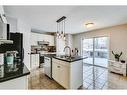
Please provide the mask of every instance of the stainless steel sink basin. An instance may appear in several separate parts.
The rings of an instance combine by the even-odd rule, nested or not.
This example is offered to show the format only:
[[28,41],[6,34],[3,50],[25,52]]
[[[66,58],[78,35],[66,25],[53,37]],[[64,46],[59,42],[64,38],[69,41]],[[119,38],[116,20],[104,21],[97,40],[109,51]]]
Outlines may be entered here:
[[83,58],[82,56],[68,56],[64,55],[60,55],[58,56],[53,56],[57,59],[58,59],[69,62],[75,62],[73,61],[83,60],[84,58],[88,58],[86,57]]

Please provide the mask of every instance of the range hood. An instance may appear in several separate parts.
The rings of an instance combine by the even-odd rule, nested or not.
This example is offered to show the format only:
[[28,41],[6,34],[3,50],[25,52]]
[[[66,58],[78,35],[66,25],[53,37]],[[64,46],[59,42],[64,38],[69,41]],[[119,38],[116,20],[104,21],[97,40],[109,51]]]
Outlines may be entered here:
[[1,19],[0,24],[0,44],[13,44],[13,41],[11,40],[10,39],[9,33],[10,35],[9,30],[9,24],[3,23]]
[[0,45],[3,44],[13,44],[13,41],[12,40],[0,39]]
[[49,42],[47,41],[38,41],[38,45],[49,45]]

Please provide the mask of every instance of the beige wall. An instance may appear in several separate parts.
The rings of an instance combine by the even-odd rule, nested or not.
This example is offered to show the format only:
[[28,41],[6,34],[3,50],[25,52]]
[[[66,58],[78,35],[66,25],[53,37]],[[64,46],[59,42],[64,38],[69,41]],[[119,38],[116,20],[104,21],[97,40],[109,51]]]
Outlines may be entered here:
[[82,33],[73,35],[73,43],[74,47],[78,48],[80,51],[80,55],[81,53],[81,39],[84,38],[97,37],[101,36],[105,36],[109,37],[109,53],[110,51],[109,56],[109,58],[112,59],[114,58],[111,53],[112,50],[119,53],[120,52],[122,51],[123,52],[123,56],[122,54],[121,58],[127,60],[127,24],[122,25],[116,26],[115,26],[107,28],[101,29],[96,30]]

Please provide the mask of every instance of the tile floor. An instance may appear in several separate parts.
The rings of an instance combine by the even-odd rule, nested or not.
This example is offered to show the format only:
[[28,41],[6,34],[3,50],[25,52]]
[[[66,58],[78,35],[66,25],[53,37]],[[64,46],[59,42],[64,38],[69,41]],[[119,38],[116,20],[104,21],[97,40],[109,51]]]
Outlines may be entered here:
[[96,89],[100,90],[101,89],[127,89],[127,77],[125,77],[121,75],[113,73],[108,72],[108,69],[100,67],[88,65],[86,64],[84,64],[83,71],[83,81],[84,79],[83,84],[83,88],[85,88],[89,90]]
[[40,89],[47,90],[50,89],[48,90],[53,89],[65,89],[63,87],[58,84],[58,83],[46,76],[45,77],[44,70],[43,68],[38,68],[38,69],[31,71],[31,72],[28,79],[29,83],[28,81],[28,89]]
[[[125,77],[121,75],[116,74],[108,72],[109,71],[105,68],[84,64],[83,69],[83,86],[78,89],[92,90],[95,89],[99,90],[106,89],[127,89],[127,77]],[[34,70],[32,71],[29,77],[29,89],[41,89],[45,90],[50,89],[56,90],[54,89],[60,90],[64,89],[63,87],[58,84],[58,83],[44,75],[44,70],[42,68],[38,68],[40,69]]]

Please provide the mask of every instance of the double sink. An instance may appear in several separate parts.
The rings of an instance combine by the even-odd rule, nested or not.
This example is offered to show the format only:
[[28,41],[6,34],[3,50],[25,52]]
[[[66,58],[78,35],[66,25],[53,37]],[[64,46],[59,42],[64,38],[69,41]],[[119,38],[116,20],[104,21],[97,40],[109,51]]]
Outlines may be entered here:
[[54,56],[54,58],[59,59],[64,61],[71,62],[76,61],[82,59],[82,57],[80,56],[68,56],[64,55],[60,55],[58,56]]
[[59,56],[55,56],[58,58],[65,59],[69,59],[70,60],[76,58],[76,56],[71,56],[61,55]]

